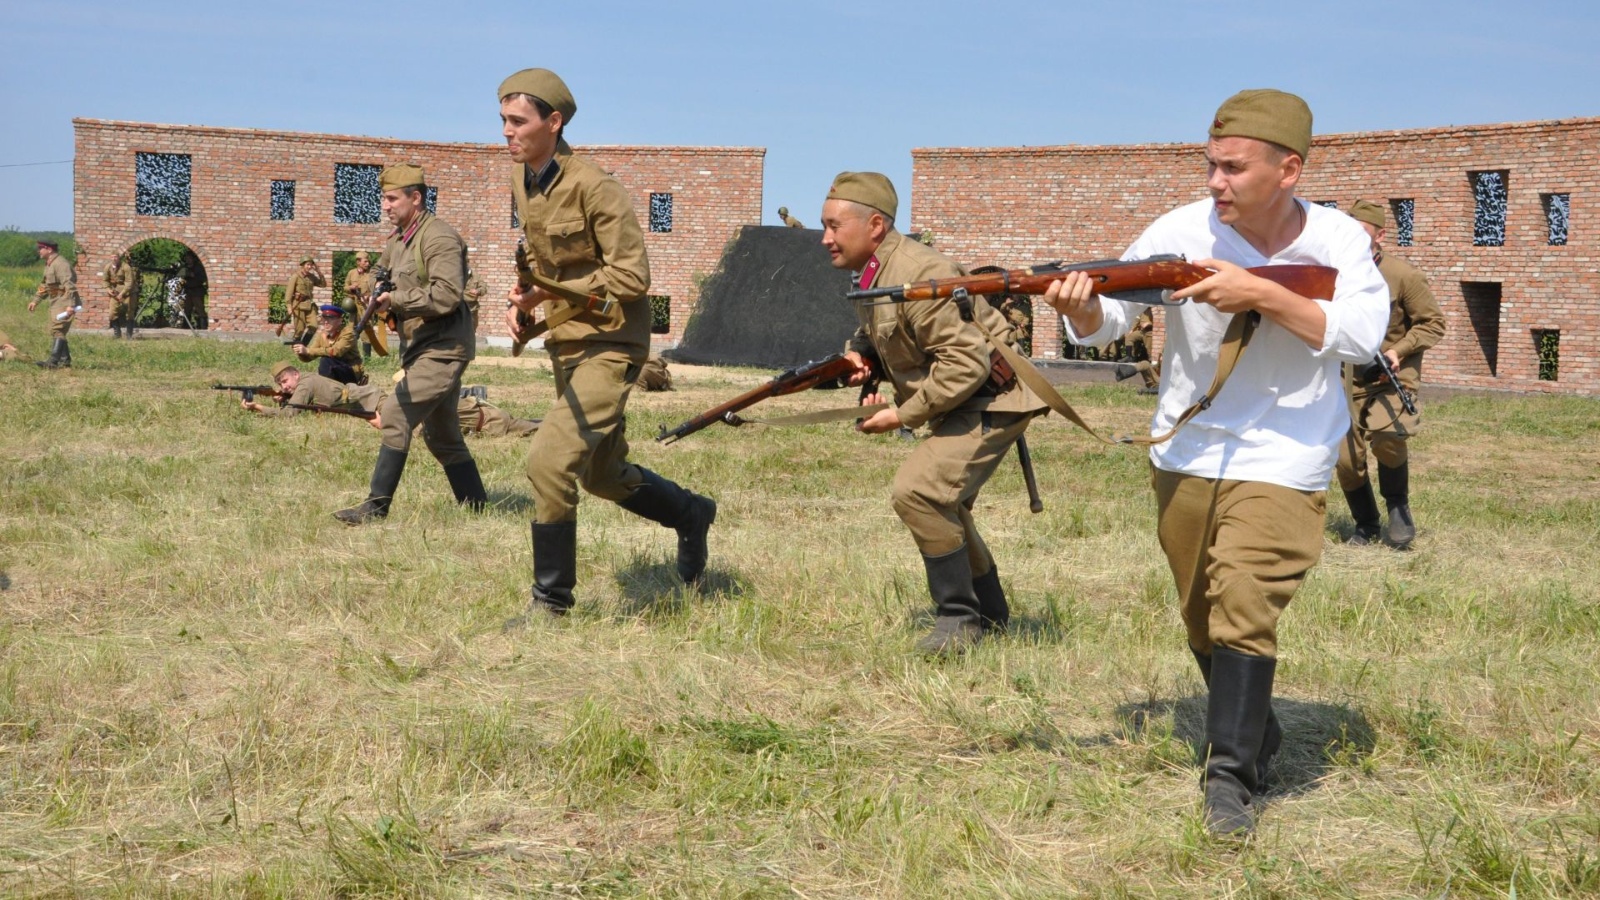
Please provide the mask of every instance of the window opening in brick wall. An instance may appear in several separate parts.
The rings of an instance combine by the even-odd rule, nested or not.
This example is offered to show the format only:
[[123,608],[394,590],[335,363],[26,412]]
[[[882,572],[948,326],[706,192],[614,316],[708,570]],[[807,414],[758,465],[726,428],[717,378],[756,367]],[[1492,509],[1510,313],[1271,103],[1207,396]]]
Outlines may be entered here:
[[272,180],[270,191],[270,219],[277,221],[290,221],[294,219],[295,194],[295,180]]
[[381,205],[381,190],[379,184],[380,167],[376,165],[335,163],[334,184],[334,222],[349,224],[373,224],[380,221]]
[[1473,245],[1478,246],[1504,246],[1507,217],[1508,171],[1482,171],[1469,173],[1474,195],[1474,212]]
[[1312,201],[1317,205],[1327,208],[1336,210],[1339,208],[1336,200],[1317,200],[1319,201]]
[[511,198],[511,205],[510,218],[511,228],[516,229],[521,229],[520,217],[514,193]]
[[1538,379],[1544,381],[1557,381],[1559,374],[1559,353],[1560,331],[1556,329],[1534,329],[1532,333],[1538,360]]
[[1554,246],[1563,246],[1567,244],[1570,203],[1570,195],[1566,193],[1541,194],[1541,199],[1547,221],[1548,235],[1548,244]]
[[1407,198],[1389,200],[1393,220],[1395,224],[1394,231],[1394,239],[1397,246],[1408,247],[1413,245],[1413,229],[1415,206],[1415,199]]
[[649,231],[653,233],[671,233],[673,225],[673,197],[671,193],[651,193],[649,197]]
[[185,154],[135,152],[136,180],[136,214],[150,216],[188,216],[190,212],[191,177],[192,167],[191,155]]
[[286,292],[286,285],[280,284],[273,284],[268,286],[268,324],[281,324],[290,322],[285,296]]
[[[333,266],[330,283],[334,303],[343,305],[347,296],[344,287],[348,274],[356,268],[356,250],[339,250],[332,253]],[[377,262],[381,252],[381,248],[366,251],[373,265]],[[368,273],[373,270],[369,266]]]
[[666,334],[670,332],[671,326],[671,305],[670,296],[664,295],[649,295],[651,307],[651,334]]
[[438,214],[436,209],[438,192],[437,187],[430,185],[424,185],[424,204],[427,211],[432,214]]
[[1467,358],[1465,368],[1477,370],[1474,374],[1485,374],[1496,378],[1498,374],[1498,345],[1500,325],[1501,295],[1501,284],[1496,282],[1462,282],[1461,287],[1463,299],[1480,353],[1480,358]]

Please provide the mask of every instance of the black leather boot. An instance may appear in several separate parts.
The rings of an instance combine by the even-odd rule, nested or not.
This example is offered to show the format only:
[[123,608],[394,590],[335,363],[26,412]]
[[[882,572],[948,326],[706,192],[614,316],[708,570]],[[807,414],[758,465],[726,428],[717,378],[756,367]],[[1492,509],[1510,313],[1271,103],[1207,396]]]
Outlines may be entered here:
[[577,522],[532,523],[531,534],[534,562],[534,580],[530,591],[531,597],[528,609],[524,615],[508,621],[505,626],[507,630],[522,626],[532,617],[558,617],[566,614],[574,604],[573,590],[577,574],[576,536]]
[[1256,806],[1253,801],[1260,791],[1257,765],[1266,735],[1266,724],[1269,718],[1276,659],[1250,655],[1219,646],[1213,648],[1209,699],[1207,711],[1203,787],[1206,830],[1219,835],[1246,835],[1253,831]]
[[1409,506],[1409,462],[1392,468],[1379,464],[1377,468],[1380,492],[1384,499],[1388,513],[1388,523],[1385,536],[1389,543],[1400,549],[1406,549],[1416,536],[1414,521]]
[[67,339],[63,338],[60,341],[61,356],[57,363],[57,368],[72,368],[72,361],[70,351],[70,347]]
[[716,518],[717,504],[713,499],[696,494],[642,467],[643,480],[633,493],[617,504],[627,511],[676,530],[678,538],[676,569],[685,584],[695,584],[703,573],[708,561],[707,535]]
[[469,459],[443,468],[458,504],[465,504],[474,512],[481,512],[487,502],[487,495],[475,460]]
[[[1280,724],[1269,702],[1266,725],[1261,746],[1256,757],[1256,793],[1261,793],[1266,789],[1271,762],[1281,747],[1283,735]],[[1211,682],[1211,657],[1200,653],[1191,644],[1190,649],[1202,673],[1203,679],[1209,690]]]
[[997,568],[991,567],[989,572],[973,579],[973,589],[978,602],[978,609],[984,630],[1005,631],[1009,622],[1009,605],[998,575]]
[[332,515],[340,521],[352,526],[363,524],[376,518],[383,518],[387,516],[409,453],[392,449],[381,445],[370,484],[368,498],[356,506],[336,511]]
[[947,656],[961,653],[981,640],[983,629],[979,600],[976,593],[966,546],[964,545],[949,553],[935,557],[923,556],[930,593],[935,605],[935,624],[933,629],[916,643],[916,650],[934,656]]
[[53,340],[50,354],[44,361],[36,361],[35,364],[43,368],[50,369],[54,369],[60,367],[62,354],[65,343],[65,339],[57,338]]
[[1380,515],[1370,482],[1365,482],[1356,490],[1345,490],[1344,494],[1356,528],[1345,543],[1357,546],[1368,545],[1377,541],[1381,535]]

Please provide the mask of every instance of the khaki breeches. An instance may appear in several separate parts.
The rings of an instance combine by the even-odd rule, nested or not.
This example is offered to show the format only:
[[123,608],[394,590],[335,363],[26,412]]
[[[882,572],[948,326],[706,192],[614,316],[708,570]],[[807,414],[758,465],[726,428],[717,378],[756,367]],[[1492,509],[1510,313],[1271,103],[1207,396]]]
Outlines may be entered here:
[[1420,430],[1420,392],[1413,392],[1413,398],[1419,414],[1413,415],[1406,412],[1396,392],[1386,386],[1371,392],[1356,390],[1351,405],[1353,424],[1341,446],[1335,475],[1342,489],[1356,490],[1369,479],[1368,459],[1369,455],[1385,468],[1396,468],[1406,463],[1409,457],[1406,440]]
[[924,556],[942,556],[966,545],[974,578],[988,573],[995,563],[976,527],[970,511],[977,495],[1016,440],[1023,435],[1034,414],[1030,413],[959,411],[947,415],[928,438],[922,441],[896,472],[892,489],[892,505]]
[[463,360],[438,358],[422,355],[406,368],[406,376],[384,400],[379,409],[382,425],[382,444],[392,449],[409,453],[413,431],[420,425],[425,444],[434,457],[444,466],[471,460],[471,454],[462,436],[457,411],[461,379],[467,363]]
[[1322,553],[1325,510],[1325,491],[1306,492],[1262,482],[1209,479],[1153,469],[1153,482],[1158,504],[1158,536],[1173,574],[1190,645],[1201,654],[1210,654],[1215,644],[1252,655],[1277,657],[1277,620]]
[[535,505],[534,522],[544,524],[576,521],[579,484],[590,494],[614,502],[628,498],[644,479],[639,469],[627,461],[628,447],[624,429],[627,399],[643,365],[629,351],[604,345],[594,345],[572,355],[552,354],[556,398],[531,441],[526,467]]

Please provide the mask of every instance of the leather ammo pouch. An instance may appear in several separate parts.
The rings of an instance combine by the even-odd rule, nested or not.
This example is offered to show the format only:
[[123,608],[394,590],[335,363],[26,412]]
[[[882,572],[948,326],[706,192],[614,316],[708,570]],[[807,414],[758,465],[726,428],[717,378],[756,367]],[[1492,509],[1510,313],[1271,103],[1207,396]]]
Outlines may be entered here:
[[1003,393],[1014,385],[1018,379],[1014,369],[997,350],[991,349],[989,376],[973,396],[982,397],[993,397]]

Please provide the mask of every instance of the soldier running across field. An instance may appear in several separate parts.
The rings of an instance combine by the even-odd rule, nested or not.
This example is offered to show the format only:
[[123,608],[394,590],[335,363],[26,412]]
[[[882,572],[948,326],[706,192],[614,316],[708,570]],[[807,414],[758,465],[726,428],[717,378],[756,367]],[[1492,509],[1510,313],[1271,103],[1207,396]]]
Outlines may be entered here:
[[1381,533],[1390,545],[1403,550],[1415,539],[1415,526],[1409,503],[1409,460],[1408,439],[1420,430],[1420,412],[1407,412],[1400,398],[1399,388],[1409,392],[1415,406],[1420,400],[1423,353],[1441,341],[1446,329],[1446,319],[1428,287],[1426,277],[1409,262],[1382,249],[1386,223],[1385,208],[1366,200],[1357,200],[1348,213],[1360,223],[1371,239],[1371,253],[1391,293],[1390,319],[1381,350],[1400,377],[1401,385],[1391,384],[1376,362],[1346,367],[1353,425],[1341,446],[1336,473],[1356,526],[1347,543],[1366,545],[1380,538],[1379,514],[1368,473],[1368,447],[1376,462],[1379,488],[1388,512],[1388,528]]
[[[933,433],[912,451],[894,477],[891,503],[920,550],[936,616],[933,630],[916,643],[921,652],[937,655],[957,653],[978,642],[987,630],[1006,628],[1010,611],[992,554],[979,534],[971,510],[978,493],[1044,405],[998,359],[979,327],[964,318],[955,300],[942,299],[925,302],[859,304],[859,328],[846,346],[846,356],[858,366],[849,383],[861,384],[876,376],[894,385],[895,403],[860,422],[858,429],[871,435],[929,426]],[[847,270],[861,289],[963,275],[957,263],[894,229],[898,198],[890,179],[875,172],[844,172],[833,181],[822,209],[823,243],[835,268]],[[1011,333],[1002,314],[987,302],[977,302],[970,309],[1000,341]],[[884,399],[874,393],[864,401],[876,404]]]
[[379,314],[389,309],[405,342],[400,382],[379,408],[383,436],[366,500],[355,506],[337,511],[334,516],[345,524],[356,525],[387,516],[407,461],[414,430],[422,425],[425,445],[443,467],[456,501],[479,511],[487,499],[477,464],[465,443],[454,411],[464,370],[475,355],[475,338],[463,294],[467,248],[457,231],[425,209],[424,171],[413,164],[391,165],[380,173],[381,207],[394,227],[378,264],[390,271],[394,289],[374,297],[371,303]]
[[[652,313],[648,295],[650,271],[642,233],[626,187],[589,160],[574,154],[564,138],[564,127],[575,117],[576,103],[568,87],[553,71],[535,68],[513,73],[498,89],[502,133],[512,161],[511,183],[531,266],[536,273],[580,293],[611,299],[613,307],[580,312],[549,330],[544,339],[553,364],[556,397],[528,453],[527,472],[535,503],[531,529],[534,569],[530,615],[562,615],[573,606],[577,572],[577,530],[579,487],[632,513],[675,530],[677,537],[676,571],[685,584],[697,584],[708,562],[707,536],[716,516],[716,503],[629,461],[625,427],[626,402],[649,354]],[[572,310],[567,301],[536,286],[524,292],[519,285],[508,294],[507,324],[514,340],[524,334],[518,311],[531,314],[542,306],[545,317]]]
[[74,268],[59,252],[59,244],[50,240],[38,240],[37,246],[39,257],[45,261],[45,268],[34,300],[29,303],[27,309],[32,313],[41,301],[47,301],[50,315],[49,334],[52,340],[51,352],[48,359],[35,363],[46,369],[71,368],[72,361],[67,339],[76,315],[82,306],[76,287],[76,274]]

